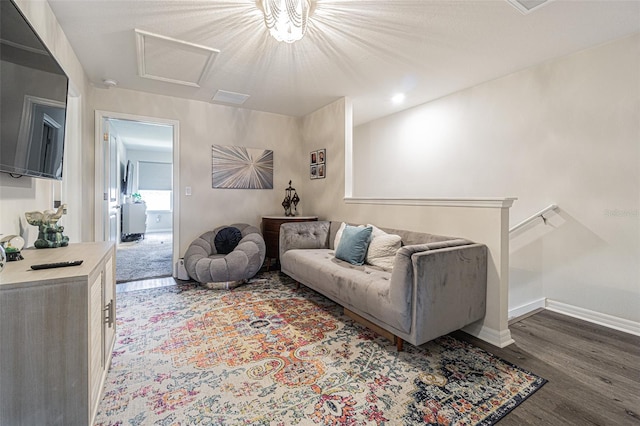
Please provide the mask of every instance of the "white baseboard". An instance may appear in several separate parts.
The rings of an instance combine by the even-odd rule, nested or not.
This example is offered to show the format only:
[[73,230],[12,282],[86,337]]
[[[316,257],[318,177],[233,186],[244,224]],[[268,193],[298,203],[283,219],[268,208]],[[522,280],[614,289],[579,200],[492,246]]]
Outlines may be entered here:
[[583,320],[600,325],[624,332],[638,336],[640,336],[640,323],[606,314],[593,311],[583,308],[570,305],[549,299],[546,299],[546,309],[555,312]]
[[512,338],[509,329],[503,330],[502,331],[490,328],[477,323],[473,323],[461,329],[467,333],[491,344],[500,348],[503,348],[515,342]]
[[521,317],[532,312],[540,309],[544,309],[546,306],[546,298],[541,298],[528,303],[512,309],[509,309],[508,314],[508,319],[510,320]]

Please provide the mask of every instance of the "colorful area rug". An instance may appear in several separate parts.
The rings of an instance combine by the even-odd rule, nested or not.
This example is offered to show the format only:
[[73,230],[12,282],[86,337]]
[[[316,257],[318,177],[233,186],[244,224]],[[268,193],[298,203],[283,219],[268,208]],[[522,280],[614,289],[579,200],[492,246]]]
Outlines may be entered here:
[[117,341],[96,425],[314,425],[397,425],[404,424],[489,425],[495,423],[544,384],[544,380],[467,343],[445,336],[418,348],[406,343],[404,352],[398,353],[394,345],[343,315],[341,307],[305,287],[296,290],[294,281],[276,272],[269,272],[232,291],[209,290],[190,284],[118,294],[117,307]]

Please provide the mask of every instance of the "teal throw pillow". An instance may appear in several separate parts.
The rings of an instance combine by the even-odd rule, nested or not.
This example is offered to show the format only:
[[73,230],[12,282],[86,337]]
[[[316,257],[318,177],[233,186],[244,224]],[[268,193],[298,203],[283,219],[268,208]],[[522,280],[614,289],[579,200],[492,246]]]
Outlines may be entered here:
[[363,265],[371,239],[372,231],[372,227],[357,227],[347,225],[344,230],[338,246],[335,253],[335,257],[355,265]]

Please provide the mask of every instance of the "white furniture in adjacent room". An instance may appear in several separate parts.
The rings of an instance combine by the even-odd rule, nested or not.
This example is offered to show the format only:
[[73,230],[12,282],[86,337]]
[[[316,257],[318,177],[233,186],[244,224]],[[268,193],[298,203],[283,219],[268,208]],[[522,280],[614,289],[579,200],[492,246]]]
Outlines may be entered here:
[[[0,425],[88,425],[93,424],[115,341],[115,248],[112,242],[71,244],[60,248],[22,250],[24,260],[7,263],[0,276]],[[32,264],[63,262],[83,259],[82,265],[52,269],[30,270]]]
[[122,241],[128,240],[128,236],[137,234],[144,235],[146,232],[146,203],[127,203],[122,205]]

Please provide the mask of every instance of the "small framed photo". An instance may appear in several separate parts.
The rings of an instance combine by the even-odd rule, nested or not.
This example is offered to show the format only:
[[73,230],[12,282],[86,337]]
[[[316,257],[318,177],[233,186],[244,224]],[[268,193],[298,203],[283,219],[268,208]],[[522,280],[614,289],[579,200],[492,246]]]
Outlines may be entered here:
[[310,179],[322,179],[326,177],[326,149],[321,149],[314,151],[310,152]]

